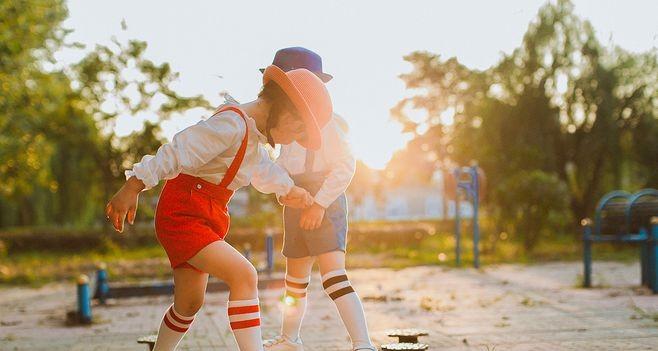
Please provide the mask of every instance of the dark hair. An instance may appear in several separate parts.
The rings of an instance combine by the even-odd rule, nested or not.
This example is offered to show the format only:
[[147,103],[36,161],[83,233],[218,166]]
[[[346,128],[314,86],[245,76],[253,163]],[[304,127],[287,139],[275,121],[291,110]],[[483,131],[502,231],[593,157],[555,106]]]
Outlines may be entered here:
[[273,126],[277,125],[279,117],[283,112],[287,111],[291,113],[296,117],[301,118],[299,115],[296,107],[280,87],[280,86],[273,82],[269,82],[264,85],[258,95],[258,97],[264,99],[270,106],[269,116],[268,120]]

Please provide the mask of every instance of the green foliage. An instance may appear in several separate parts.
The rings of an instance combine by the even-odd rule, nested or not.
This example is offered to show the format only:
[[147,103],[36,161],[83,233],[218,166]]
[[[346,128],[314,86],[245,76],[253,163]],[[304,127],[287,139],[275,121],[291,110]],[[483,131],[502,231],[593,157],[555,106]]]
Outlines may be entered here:
[[60,26],[68,14],[64,2],[55,0],[23,1],[3,2],[0,6],[0,180],[0,227],[50,224],[84,226],[102,221],[102,206],[122,181],[122,170],[141,155],[152,153],[163,142],[158,122],[145,122],[143,129],[126,137],[117,137],[112,128],[119,116],[133,116],[139,113],[153,114],[161,121],[192,108],[210,108],[209,103],[201,96],[184,97],[169,87],[178,77],[168,63],[156,64],[145,57],[147,45],[144,41],[133,40],[123,43],[113,40],[110,46],[98,45],[79,62],[68,67],[54,68],[52,54],[63,47],[77,48],[81,45],[65,43],[67,30]]
[[[562,213],[562,201],[557,201],[552,209],[543,206],[542,197],[565,196],[571,216],[558,215],[561,219],[571,218],[572,223],[592,213],[596,202],[604,193],[616,188],[632,189],[658,186],[657,158],[658,142],[658,63],[656,51],[634,54],[617,47],[605,48],[599,43],[590,24],[574,15],[572,2],[561,0],[544,6],[530,25],[519,48],[504,56],[499,63],[484,71],[473,70],[460,64],[455,58],[444,60],[440,56],[426,52],[415,52],[405,57],[413,66],[413,71],[401,76],[409,89],[414,89],[415,95],[400,102],[392,111],[394,116],[414,138],[415,148],[433,158],[435,167],[457,163],[468,164],[475,159],[484,170],[492,193],[506,196],[492,196],[487,203],[489,213],[506,221],[514,216],[506,214],[510,208],[527,208],[534,201],[540,201],[539,208]],[[522,216],[516,216],[515,228],[527,226]],[[553,193],[546,193],[543,187],[547,184],[558,186]],[[550,229],[554,223],[544,221],[542,230]],[[414,118],[419,110],[425,112],[422,118]],[[526,184],[525,188],[519,187],[515,180]],[[519,235],[542,235],[537,233]]]
[[508,233],[512,234],[512,238],[523,242],[524,247],[528,253],[534,249],[542,237],[549,237],[565,231],[565,223],[569,223],[568,192],[566,185],[555,176],[538,170],[528,171],[522,171],[504,180],[496,189],[496,193],[492,194],[497,204],[500,208],[497,219],[501,222],[500,226]]
[[58,26],[66,16],[66,10],[60,1],[10,1],[0,3],[0,180],[0,196],[10,197],[16,201],[21,201],[21,197],[32,192],[34,184],[48,187],[49,177],[47,170],[48,161],[53,151],[40,121],[44,114],[53,114],[62,112],[58,107],[66,93],[66,82],[61,75],[51,75],[43,73],[40,66],[41,62],[50,60],[53,52],[61,43],[66,32]]

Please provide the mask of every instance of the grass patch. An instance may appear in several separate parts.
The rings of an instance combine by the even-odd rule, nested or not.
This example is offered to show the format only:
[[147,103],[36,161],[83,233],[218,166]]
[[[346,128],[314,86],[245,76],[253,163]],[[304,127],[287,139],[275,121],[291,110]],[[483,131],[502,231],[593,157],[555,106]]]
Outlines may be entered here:
[[29,252],[13,255],[3,258],[0,262],[0,284],[7,285],[22,285],[39,286],[46,283],[56,281],[73,281],[81,273],[92,274],[99,262],[106,262],[108,266],[108,273],[114,277],[119,277],[123,280],[131,280],[147,278],[153,279],[163,277],[170,274],[169,264],[163,249],[158,246],[149,246],[149,247],[114,250],[109,250],[101,252],[93,251],[74,253],[50,252]]
[[[481,241],[480,252],[480,261],[482,265],[505,263],[529,264],[556,261],[577,261],[582,260],[582,244],[578,239],[565,236],[561,236],[550,240],[545,240],[535,249],[529,253],[525,251],[519,242],[501,240],[494,243]],[[393,257],[396,266],[423,265],[437,265],[456,266],[455,239],[451,232],[432,235],[426,235],[419,241],[406,245],[371,247],[365,250],[373,254],[383,254]],[[608,243],[602,243],[594,246],[594,259],[598,260],[631,262],[636,260],[639,256],[638,247],[631,245],[616,245]],[[463,267],[472,266],[473,262],[473,241],[462,239],[461,248],[461,261]]]
[[[55,281],[72,281],[81,273],[93,273],[98,262],[106,262],[112,280],[130,281],[134,280],[167,278],[172,275],[164,250],[156,243],[132,247],[123,247],[107,239],[100,248],[70,252],[52,251],[45,249],[0,253],[0,285],[23,285],[36,286]],[[351,227],[348,246],[347,266],[353,268],[386,267],[396,269],[420,265],[439,265],[447,267],[455,267],[455,240],[445,223],[439,222],[411,223],[360,223]],[[566,235],[557,235],[551,238],[544,238],[533,252],[527,253],[519,242],[484,235],[481,242],[480,259],[483,266],[502,263],[530,264],[553,261],[578,261],[582,259],[582,246],[579,237]],[[639,257],[638,248],[634,246],[603,243],[594,246],[594,259],[631,262]],[[257,267],[264,261],[263,249],[254,244],[263,242],[263,235],[242,237],[233,234],[234,245],[240,250],[245,242],[254,243],[253,249]],[[473,244],[469,237],[470,232],[466,231],[462,241],[462,267],[472,266],[473,258],[472,250]],[[285,262],[278,256],[275,269],[283,270]],[[275,251],[280,251],[281,237],[275,237]],[[575,283],[582,284],[582,277]]]
[[641,320],[647,320],[651,321],[655,323],[658,323],[658,312],[650,312],[646,311],[633,303],[632,308],[634,312],[634,314],[630,316],[630,319]]

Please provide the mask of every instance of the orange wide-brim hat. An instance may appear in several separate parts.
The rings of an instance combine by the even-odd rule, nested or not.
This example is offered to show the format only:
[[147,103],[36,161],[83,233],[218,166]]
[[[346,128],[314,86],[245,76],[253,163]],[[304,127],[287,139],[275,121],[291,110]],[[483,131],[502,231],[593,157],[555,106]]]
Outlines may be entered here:
[[307,149],[318,150],[322,144],[321,130],[328,122],[331,118],[333,111],[331,98],[325,85],[315,74],[305,69],[297,69],[285,72],[276,66],[270,65],[265,70],[263,77],[263,85],[273,81],[282,89],[297,109],[306,127],[306,139],[297,142]]

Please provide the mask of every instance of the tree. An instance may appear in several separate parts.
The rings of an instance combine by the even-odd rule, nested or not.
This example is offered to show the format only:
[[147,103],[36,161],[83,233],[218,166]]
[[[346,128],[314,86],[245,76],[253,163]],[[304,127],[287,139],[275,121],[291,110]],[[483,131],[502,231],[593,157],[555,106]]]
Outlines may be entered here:
[[43,130],[41,122],[44,114],[55,114],[61,111],[58,108],[67,89],[66,80],[60,75],[51,75],[42,71],[41,63],[53,60],[52,54],[61,45],[66,32],[59,26],[67,13],[62,1],[10,1],[0,3],[0,196],[6,197],[19,208],[17,215],[19,224],[28,222],[34,213],[27,198],[37,185],[46,187],[50,185],[51,178],[47,170],[53,150]]
[[183,97],[169,87],[178,77],[168,63],[156,64],[145,57],[146,43],[135,39],[123,44],[115,40],[111,46],[97,46],[77,64],[57,69],[52,54],[63,47],[81,48],[78,44],[66,43],[67,30],[60,25],[68,13],[63,1],[56,0],[17,1],[0,3],[0,226],[46,224],[90,224],[101,218],[104,203],[122,180],[121,170],[139,155],[152,152],[163,142],[158,124],[146,122],[142,130],[124,138],[118,138],[112,129],[118,116],[152,112],[160,121],[195,107],[210,108],[209,103],[201,96]]
[[[620,48],[604,48],[599,43],[590,24],[574,15],[572,2],[561,0],[541,8],[535,21],[531,23],[520,47],[489,69],[482,71],[472,70],[462,65],[454,58],[442,60],[440,56],[425,52],[415,52],[405,57],[413,66],[413,71],[401,76],[407,87],[419,93],[400,102],[392,111],[394,117],[415,135],[415,142],[430,145],[439,160],[447,159],[463,164],[475,159],[487,174],[491,188],[490,207],[504,207],[502,196],[509,196],[512,190],[520,203],[526,199],[528,189],[516,188],[507,181],[524,173],[538,171],[557,180],[556,187],[566,186],[572,219],[577,220],[590,214],[599,196],[613,188],[645,186],[656,180],[655,156],[656,142],[643,143],[656,139],[658,75],[656,53],[631,54]],[[418,121],[411,119],[413,110],[426,111],[425,117]]]
[[160,121],[168,119],[173,115],[197,107],[211,109],[210,105],[202,96],[184,97],[171,90],[169,85],[178,78],[178,74],[172,71],[168,62],[158,65],[145,58],[146,42],[131,40],[125,45],[113,39],[113,47],[99,45],[83,59],[68,70],[69,75],[84,110],[93,120],[99,131],[94,148],[90,149],[98,167],[102,188],[100,201],[96,200],[95,204],[102,204],[123,182],[122,170],[138,160],[141,155],[154,153],[159,145],[163,143],[159,126],[147,121],[142,131],[125,138],[118,138],[113,128],[117,118],[122,115],[135,115],[141,112],[149,112],[157,115]]

